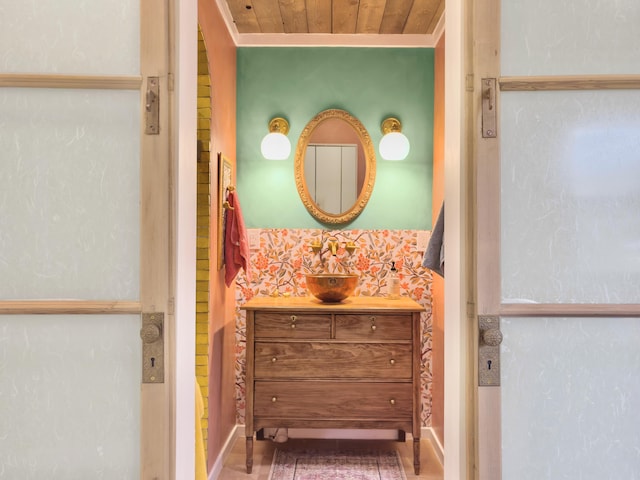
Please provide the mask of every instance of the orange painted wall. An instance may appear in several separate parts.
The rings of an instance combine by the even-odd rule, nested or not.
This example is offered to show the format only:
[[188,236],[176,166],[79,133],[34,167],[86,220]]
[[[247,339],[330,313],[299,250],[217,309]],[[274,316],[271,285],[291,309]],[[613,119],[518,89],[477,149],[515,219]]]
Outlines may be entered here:
[[211,132],[211,239],[209,359],[210,364],[209,385],[209,419],[207,449],[209,471],[221,452],[223,446],[235,426],[236,420],[235,387],[235,301],[233,289],[227,289],[224,283],[224,270],[217,271],[217,238],[218,234],[217,221],[217,200],[218,196],[217,153],[221,152],[233,163],[235,175],[236,147],[236,49],[214,1],[198,0],[198,18],[206,46],[211,80],[211,99],[212,109]]
[[[438,275],[434,273],[432,288],[432,317],[433,323],[432,342],[432,427],[435,434],[444,447],[444,280]],[[433,190],[432,217],[434,226],[444,197],[444,91],[445,87],[444,78],[445,39],[444,34],[436,45],[435,54],[434,109],[434,137]]]

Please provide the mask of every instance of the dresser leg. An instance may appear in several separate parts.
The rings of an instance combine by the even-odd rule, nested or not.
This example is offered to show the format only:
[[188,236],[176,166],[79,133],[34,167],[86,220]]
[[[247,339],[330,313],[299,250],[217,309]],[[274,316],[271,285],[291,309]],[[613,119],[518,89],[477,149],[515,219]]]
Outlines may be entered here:
[[246,437],[246,466],[247,474],[251,474],[252,473],[253,461],[253,436],[249,437]]
[[414,437],[413,449],[414,461],[414,471],[415,475],[419,475],[420,469],[420,437],[416,438]]

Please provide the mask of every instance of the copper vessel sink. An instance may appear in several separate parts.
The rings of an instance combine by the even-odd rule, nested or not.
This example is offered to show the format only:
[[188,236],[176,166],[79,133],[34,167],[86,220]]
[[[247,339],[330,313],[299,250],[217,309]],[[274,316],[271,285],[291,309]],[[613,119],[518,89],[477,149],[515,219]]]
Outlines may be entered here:
[[358,282],[359,276],[355,274],[339,274],[306,274],[306,279],[307,287],[311,294],[322,302],[331,303],[340,302],[353,294]]

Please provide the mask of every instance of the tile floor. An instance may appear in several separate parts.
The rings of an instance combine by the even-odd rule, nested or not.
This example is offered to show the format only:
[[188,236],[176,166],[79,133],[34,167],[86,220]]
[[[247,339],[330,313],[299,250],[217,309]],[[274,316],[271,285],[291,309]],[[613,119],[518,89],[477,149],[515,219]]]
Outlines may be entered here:
[[406,442],[386,440],[347,440],[289,439],[286,443],[276,444],[268,440],[260,441],[254,441],[254,464],[252,474],[247,475],[245,464],[245,438],[241,436],[237,438],[231,452],[226,460],[217,480],[267,480],[274,453],[275,447],[288,448],[303,446],[309,448],[324,448],[331,449],[338,448],[353,449],[362,448],[366,449],[379,448],[384,449],[397,448],[401,455],[407,480],[443,480],[443,469],[436,455],[430,440],[422,438],[421,443],[421,464],[420,475],[416,476],[413,472],[413,451],[411,438],[408,434]]

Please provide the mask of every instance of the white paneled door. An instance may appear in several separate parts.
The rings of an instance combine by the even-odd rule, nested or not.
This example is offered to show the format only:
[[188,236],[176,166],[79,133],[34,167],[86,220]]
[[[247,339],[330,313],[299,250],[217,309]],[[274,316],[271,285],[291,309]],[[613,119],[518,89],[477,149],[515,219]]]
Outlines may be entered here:
[[[170,277],[171,247],[168,144],[170,129],[168,112],[168,13],[165,4],[143,0],[64,2],[45,0],[37,2],[0,2],[2,56],[0,62],[0,479],[110,479],[169,478],[171,456],[169,403],[172,361],[165,347],[170,341],[172,314],[169,308],[172,291]],[[154,357],[143,359],[142,314],[164,317],[164,325],[144,330],[146,344],[154,344]],[[147,127],[149,104],[160,103],[156,133]],[[151,373],[143,377],[143,362],[153,362]],[[152,82],[157,88],[153,95],[146,92]]]
[[640,479],[640,435],[636,427],[640,420],[640,170],[640,6],[636,0],[574,2],[495,0],[474,1],[473,35],[475,48],[473,68],[476,124],[475,190],[477,314],[479,321],[499,322],[501,333],[479,334],[480,349],[497,345],[498,357],[477,357],[477,473],[479,480]]

